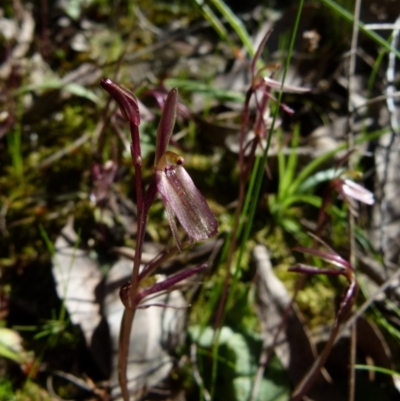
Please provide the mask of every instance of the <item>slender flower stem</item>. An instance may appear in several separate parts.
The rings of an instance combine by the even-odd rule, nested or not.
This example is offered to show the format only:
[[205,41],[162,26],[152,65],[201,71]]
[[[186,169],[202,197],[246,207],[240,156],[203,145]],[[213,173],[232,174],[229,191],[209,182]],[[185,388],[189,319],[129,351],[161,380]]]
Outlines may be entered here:
[[331,332],[329,339],[322,352],[310,370],[297,387],[291,396],[290,401],[300,401],[303,397],[309,390],[317,378],[329,355],[332,347],[333,346],[340,328],[340,324],[336,323],[334,327]]
[[[290,401],[300,401],[312,386],[320,373],[321,368],[323,367],[328,357],[337,338],[340,328],[349,316],[356,299],[359,289],[354,272],[351,270],[347,270],[346,272],[342,272],[349,282],[349,286],[345,295],[341,303],[340,308],[337,314],[334,326],[332,330],[329,338],[323,350],[306,375],[298,385],[291,396]],[[320,271],[324,275],[325,272]]]
[[[230,242],[226,264],[226,274],[222,293],[218,307],[215,322],[215,328],[220,328],[222,323],[224,310],[225,307],[232,275],[231,268],[234,253],[236,246],[236,241],[238,236],[240,223],[240,218],[242,214],[245,196],[245,191],[248,174],[250,170],[250,166],[245,167],[244,158],[245,137],[247,130],[249,118],[249,106],[251,98],[254,93],[253,87],[252,86],[246,93],[246,97],[243,111],[243,115],[240,133],[239,165],[240,173],[238,204],[236,209],[232,231],[230,237]],[[249,156],[253,162],[256,147],[252,147],[252,155]]]
[[[218,306],[214,326],[216,329],[214,338],[213,351],[213,358],[214,362],[212,368],[212,383],[215,383],[215,379],[217,374],[217,360],[219,343],[219,339],[224,318],[225,309],[229,296],[229,291],[232,279],[232,271],[231,271],[234,253],[236,248],[237,240],[240,233],[243,222],[241,219],[244,208],[246,193],[246,186],[255,158],[255,154],[259,141],[259,137],[255,138],[252,144],[249,158],[249,162],[246,167],[244,160],[245,152],[245,140],[250,115],[249,106],[251,98],[255,93],[254,86],[251,86],[246,93],[246,97],[243,111],[243,115],[240,133],[239,165],[240,173],[238,203],[235,214],[233,228],[229,238],[229,246],[226,264],[226,273],[221,296]],[[213,397],[214,394],[214,384],[210,392]]]
[[141,170],[142,166],[142,162],[140,146],[139,130],[137,125],[131,122],[130,123],[131,138],[132,140],[131,145],[130,150],[131,148],[131,153],[133,165],[135,169],[136,193],[137,205],[138,211],[138,215],[140,212],[143,208],[143,201],[142,178]]
[[137,233],[134,264],[132,271],[131,280],[132,289],[131,294],[131,303],[134,304],[137,293],[137,286],[142,254],[142,249],[144,238],[147,214],[144,214],[143,189],[142,188],[142,163],[140,143],[139,132],[138,125],[133,122],[130,122],[131,138],[132,138],[131,149],[132,162],[133,162],[135,173],[136,200],[138,216],[137,225]]
[[265,119],[264,114],[268,104],[269,100],[269,91],[262,96],[261,102],[258,106],[258,108],[259,112],[258,112],[256,121],[254,129],[255,134],[259,137],[263,137],[265,132]]
[[[348,93],[348,106],[349,114],[347,138],[348,151],[351,152],[354,147],[354,138],[353,134],[354,118],[352,99],[353,98],[352,93],[354,86],[356,66],[356,59],[358,38],[359,28],[358,23],[360,19],[361,0],[356,0],[354,10],[354,20],[350,55],[349,66]],[[356,335],[356,325],[353,325],[351,329],[350,343],[349,368],[349,376],[348,401],[354,401],[355,395],[355,371],[356,345],[355,341]],[[349,260],[351,265],[355,266],[356,259],[355,252],[355,217],[353,213],[349,212],[348,214],[349,230],[349,239],[350,251]],[[349,154],[348,163],[349,170],[353,170],[354,164],[354,159]]]
[[130,295],[132,308],[129,309],[125,308],[121,325],[119,344],[118,373],[122,394],[124,401],[129,401],[129,397],[127,373],[130,341],[132,326],[137,306],[136,300],[138,289],[138,282],[142,253],[142,248],[143,244],[147,213],[144,213],[142,182],[142,164],[138,126],[134,123],[130,121],[130,127],[132,140],[131,147],[131,154],[135,172],[136,195],[138,216],[137,223],[137,233],[134,263],[131,278],[131,288]]
[[123,314],[120,331],[119,341],[118,358],[118,377],[123,399],[125,401],[129,401],[128,381],[127,376],[127,372],[129,352],[129,347],[132,325],[136,310],[136,306],[131,309],[125,308]]
[[[257,103],[257,118],[253,128],[256,136],[252,142],[247,165],[245,163],[245,154],[246,146],[245,141],[249,123],[250,111],[250,101],[252,97],[256,95],[257,90],[263,87],[265,82],[261,76],[256,76],[255,68],[270,32],[268,32],[265,36],[257,51],[255,56],[252,61],[251,70],[252,83],[246,94],[239,137],[239,165],[240,175],[238,201],[238,205],[236,209],[232,231],[229,237],[229,246],[226,264],[226,273],[221,296],[218,306],[214,326],[216,329],[214,338],[213,353],[213,360],[217,360],[218,347],[220,331],[224,319],[225,309],[230,295],[229,290],[232,279],[232,273],[231,268],[238,238],[244,223],[242,218],[247,212],[246,201],[246,187],[248,180],[256,159],[256,149],[265,133],[263,129],[265,125],[264,116],[265,111],[271,98],[270,93],[270,88],[267,84],[263,94],[260,103]],[[212,383],[215,383],[217,371],[217,365],[214,361],[212,369]],[[265,160],[268,153],[271,138],[269,137],[267,141],[267,146],[264,150]],[[236,280],[240,270],[236,270],[234,280]],[[210,391],[213,396],[214,387]],[[263,81],[263,84],[260,83],[260,77]],[[274,128],[272,124],[271,130]]]

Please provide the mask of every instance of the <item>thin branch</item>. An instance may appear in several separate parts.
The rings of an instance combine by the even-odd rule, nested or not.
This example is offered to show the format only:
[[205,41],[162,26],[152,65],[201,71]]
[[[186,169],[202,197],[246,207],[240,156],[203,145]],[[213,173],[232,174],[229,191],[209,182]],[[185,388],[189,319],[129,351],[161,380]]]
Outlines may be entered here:
[[[354,119],[352,100],[355,81],[356,62],[358,42],[361,2],[362,1],[356,0],[354,10],[354,17],[352,38],[349,65],[348,105],[349,115],[347,141],[348,151],[351,152],[354,148],[354,137],[353,135]],[[356,336],[356,327],[354,324],[351,329],[351,337],[349,361],[348,396],[348,401],[354,401],[355,393],[355,369],[354,369],[356,354],[356,346],[355,342]],[[356,267],[355,242],[355,215],[349,211],[348,215],[350,248],[349,261],[352,266]],[[350,171],[354,170],[355,163],[354,158],[350,155],[348,159],[348,166]]]

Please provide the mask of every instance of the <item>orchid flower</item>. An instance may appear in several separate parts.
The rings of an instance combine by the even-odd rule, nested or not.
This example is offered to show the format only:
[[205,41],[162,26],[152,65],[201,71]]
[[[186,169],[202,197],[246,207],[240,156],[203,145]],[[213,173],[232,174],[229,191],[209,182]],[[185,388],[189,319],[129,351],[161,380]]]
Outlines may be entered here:
[[353,175],[357,172],[345,172],[332,180],[331,183],[332,187],[338,192],[340,196],[347,204],[350,212],[356,217],[358,217],[357,205],[355,201],[359,201],[368,205],[374,205],[374,194],[370,191],[346,177],[347,176],[352,173]]
[[374,194],[362,186],[349,179],[345,178],[339,178],[334,180],[333,185],[343,198],[349,200],[356,200],[365,204],[370,205],[374,204]]
[[166,151],[160,158],[157,164],[155,172],[157,189],[161,195],[171,229],[176,242],[180,249],[180,242],[174,215],[176,215],[179,221],[192,241],[201,241],[214,236],[218,233],[218,224],[216,219],[203,196],[194,184],[192,180],[182,165],[184,161],[182,157],[172,152]]
[[115,180],[117,172],[117,167],[116,163],[109,159],[104,165],[97,163],[93,164],[91,172],[93,179],[93,186],[92,190],[90,194],[90,201],[94,204],[99,204],[106,200],[107,198],[112,184]]
[[354,151],[354,149],[347,152],[339,161],[337,165],[337,173],[336,177],[332,180],[331,184],[341,196],[343,200],[347,201],[349,205],[352,212],[356,214],[354,208],[354,204],[354,200],[370,205],[374,205],[374,194],[362,186],[354,182],[349,178],[359,178],[363,175],[359,171],[349,170],[345,170],[342,168],[340,168],[349,158]]

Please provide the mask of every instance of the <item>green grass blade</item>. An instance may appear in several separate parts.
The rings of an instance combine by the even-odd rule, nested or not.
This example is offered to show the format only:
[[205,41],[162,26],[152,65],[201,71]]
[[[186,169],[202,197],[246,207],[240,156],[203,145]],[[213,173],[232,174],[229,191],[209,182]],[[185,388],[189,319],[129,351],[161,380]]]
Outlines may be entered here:
[[222,40],[226,41],[232,47],[236,47],[232,41],[229,36],[229,34],[223,25],[210,7],[206,4],[204,0],[193,0],[199,7],[204,17],[210,24],[218,34]]
[[[295,175],[297,166],[298,156],[297,147],[298,147],[300,131],[299,126],[296,126],[294,130],[291,147],[291,150],[286,168],[283,173],[281,177],[281,169],[279,172],[280,178],[279,176],[279,181],[283,180],[282,181],[282,185],[279,185],[282,187],[282,191],[281,195],[285,196],[289,189]],[[280,195],[278,199],[283,200]],[[282,153],[284,152],[279,152]]]
[[316,195],[310,194],[300,194],[296,195],[293,195],[286,198],[283,201],[280,205],[281,209],[287,208],[294,204],[295,203],[306,203],[316,207],[317,208],[321,207],[322,203],[322,201],[320,197]]
[[233,91],[215,88],[212,84],[207,84],[193,80],[187,79],[171,78],[167,78],[164,82],[166,86],[171,87],[169,88],[176,87],[180,90],[184,90],[198,94],[200,93],[209,98],[213,100],[228,101],[232,101],[240,103],[244,103],[245,97],[242,93],[240,93]]
[[20,180],[23,180],[24,170],[22,150],[22,124],[21,124],[23,112],[23,101],[22,97],[18,100],[17,111],[17,121],[15,127],[15,129],[8,133],[6,137],[7,139],[7,146],[11,157],[14,175]]
[[284,185],[285,179],[284,179],[286,171],[286,167],[285,156],[283,150],[282,139],[282,135],[281,130],[278,130],[277,133],[279,143],[281,144],[277,155],[278,164],[279,178],[278,185],[277,198],[280,199],[285,196],[285,190]]
[[337,169],[335,168],[331,168],[326,170],[320,171],[314,174],[301,183],[296,192],[299,194],[308,192],[313,189],[318,185],[324,182],[330,181],[336,177],[340,176],[345,170],[344,168]]
[[364,365],[356,364],[354,366],[356,370],[364,370],[373,371],[379,373],[396,376],[400,377],[400,372],[397,372],[393,370],[376,366],[368,365]]
[[[391,46],[387,41],[377,34],[372,30],[367,29],[362,22],[358,22],[358,26],[361,32],[362,32],[384,48],[390,52],[393,52],[397,58],[400,58],[400,52],[396,49]],[[346,10],[342,7],[332,0],[321,0],[321,2],[341,16],[350,23],[354,23],[354,18],[353,14]]]
[[246,50],[251,57],[255,56],[255,51],[253,47],[251,38],[248,33],[242,22],[232,11],[222,0],[209,0],[218,10],[225,18],[236,33],[240,39]]

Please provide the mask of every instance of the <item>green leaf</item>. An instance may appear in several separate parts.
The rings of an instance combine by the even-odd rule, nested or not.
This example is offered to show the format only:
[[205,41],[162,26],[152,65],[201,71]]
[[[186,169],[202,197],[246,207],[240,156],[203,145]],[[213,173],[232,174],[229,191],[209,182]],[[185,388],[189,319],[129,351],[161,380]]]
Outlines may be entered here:
[[205,96],[212,98],[214,100],[218,100],[233,101],[242,103],[244,100],[244,95],[240,93],[233,91],[218,89],[211,85],[206,84],[196,81],[192,80],[171,78],[165,80],[166,86],[171,87],[176,87],[181,90],[185,90],[191,92],[201,93]]
[[95,103],[99,103],[99,97],[90,90],[81,85],[74,83],[70,83],[66,84],[59,80],[49,80],[39,84],[30,85],[26,85],[13,92],[16,95],[20,95],[28,92],[40,90],[64,90],[70,93],[79,97],[85,98]]
[[298,124],[294,131],[291,146],[291,150],[285,170],[280,170],[280,185],[279,192],[280,190],[279,197],[283,196],[287,193],[294,178],[296,171],[298,157],[297,146],[298,148],[300,130]]
[[242,376],[245,375],[254,375],[257,368],[257,364],[249,347],[249,345],[243,335],[238,333],[234,333],[229,339],[226,345],[233,353],[235,357],[235,373]]
[[[188,332],[193,342],[200,346],[204,348],[211,348],[214,342],[215,330],[209,326],[205,328],[199,325],[189,327]],[[234,333],[229,327],[222,327],[219,339],[219,345],[227,344],[227,342]]]
[[[256,401],[287,401],[290,395],[289,386],[282,386],[271,380],[263,378],[261,382],[257,396],[253,399]],[[233,380],[234,389],[236,397],[236,401],[247,401],[249,400],[254,380],[252,377],[238,377]]]
[[307,203],[318,208],[320,208],[322,204],[322,201],[320,197],[316,195],[310,194],[296,194],[288,196],[282,201],[283,202],[278,201],[280,206],[279,210],[283,210],[286,209],[291,206],[295,203]]
[[321,171],[318,172],[308,178],[298,187],[298,191],[299,193],[303,193],[308,191],[312,189],[319,184],[333,179],[334,178],[340,176],[341,173],[345,171],[344,167],[340,169],[332,168],[327,170]]

